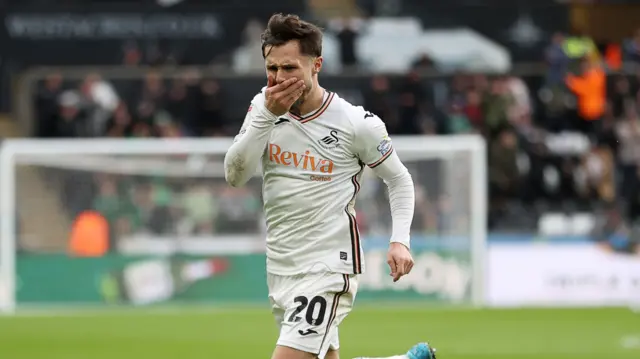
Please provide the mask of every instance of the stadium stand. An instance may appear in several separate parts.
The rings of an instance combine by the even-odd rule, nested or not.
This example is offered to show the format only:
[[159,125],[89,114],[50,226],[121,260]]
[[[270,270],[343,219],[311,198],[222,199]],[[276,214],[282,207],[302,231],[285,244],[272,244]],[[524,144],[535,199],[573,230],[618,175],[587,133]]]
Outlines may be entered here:
[[[545,60],[544,72],[505,72],[506,62],[496,68],[487,66],[505,61],[504,41],[491,39],[472,29],[460,30],[453,16],[444,17],[452,28],[439,32],[459,42],[461,48],[474,39],[484,44],[471,53],[438,51],[432,31],[433,14],[415,12],[420,17],[407,17],[406,9],[386,17],[349,21],[327,19],[327,56],[334,64],[324,82],[347,98],[363,104],[383,118],[392,134],[440,134],[481,133],[489,142],[490,228],[495,231],[540,231],[544,233],[589,233],[596,225],[599,209],[616,205],[630,224],[640,217],[639,139],[640,77],[633,66],[640,62],[640,31],[617,43],[622,55],[602,59],[591,38],[563,34],[562,29],[552,29],[539,47],[537,60]],[[255,41],[261,29],[260,12],[242,17],[244,29],[214,52],[194,58],[173,42],[126,41],[118,60],[106,59],[101,65],[125,66],[113,71],[40,71],[27,103],[27,128],[32,136],[43,138],[91,137],[200,137],[233,135],[238,129],[252,91],[260,85],[260,58]],[[48,188],[62,189],[60,201],[71,218],[85,210],[99,210],[114,224],[121,218],[110,218],[127,207],[128,223],[120,225],[163,233],[180,219],[165,206],[169,197],[181,196],[186,206],[180,215],[197,218],[193,231],[208,232],[233,228],[217,220],[219,204],[198,202],[200,193],[217,192],[222,204],[226,198],[245,198],[242,218],[250,218],[260,205],[258,195],[200,185],[180,189],[161,180],[123,186],[110,177],[86,178],[80,173],[48,183]],[[215,67],[167,68],[176,65],[232,65],[243,77],[216,72]],[[467,65],[480,53],[489,56],[472,68]],[[410,44],[421,43],[430,38],[423,53]],[[344,69],[355,69],[356,78],[343,76]],[[310,2],[311,9],[297,9],[302,13],[313,13],[313,6],[324,2]],[[37,65],[56,65],[61,59]],[[395,57],[376,56],[383,51]],[[392,34],[405,33],[401,41]],[[407,64],[391,60],[400,56]],[[462,34],[475,34],[462,40]],[[346,7],[359,6],[354,1]],[[387,50],[395,42],[394,51]]]

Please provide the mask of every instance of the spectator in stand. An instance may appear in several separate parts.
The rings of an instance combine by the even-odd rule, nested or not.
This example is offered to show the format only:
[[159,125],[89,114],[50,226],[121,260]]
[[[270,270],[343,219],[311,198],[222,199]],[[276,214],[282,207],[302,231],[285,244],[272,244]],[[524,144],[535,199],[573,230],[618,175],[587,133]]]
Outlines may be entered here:
[[459,73],[454,74],[450,84],[449,95],[448,99],[452,102],[457,102],[461,104],[465,104],[468,100],[468,92],[471,86],[471,79],[463,74]]
[[482,95],[479,91],[475,90],[469,90],[466,95],[464,103],[463,113],[470,122],[473,127],[482,133],[484,128],[485,122],[485,117],[482,105]]
[[136,43],[132,41],[129,41],[124,44],[122,49],[123,55],[122,63],[127,66],[138,66],[142,63],[143,57],[142,52]]
[[602,125],[599,130],[597,137],[597,142],[605,145],[610,148],[615,158],[617,158],[618,153],[617,153],[619,144],[618,139],[616,133],[616,124],[619,118],[614,115],[611,104],[606,107],[605,113],[602,120]]
[[245,233],[252,230],[257,231],[261,218],[261,204],[256,194],[249,187],[235,188],[226,186],[222,191],[218,193],[217,199],[220,207],[225,209],[220,211],[217,220],[216,227],[219,233]]
[[88,137],[89,133],[86,129],[89,121],[86,111],[83,110],[82,98],[78,91],[74,90],[68,90],[60,95],[59,100],[59,110],[57,118],[55,119],[56,127],[54,131],[55,137],[65,138],[82,137]]
[[615,162],[612,151],[606,142],[598,141],[594,147],[583,157],[578,170],[584,178],[582,186],[579,186],[578,191],[584,196],[589,199],[605,203],[613,203],[615,199]]
[[225,113],[225,107],[226,97],[219,83],[213,79],[204,79],[199,89],[199,104],[200,112],[198,117],[198,121],[195,126],[196,132],[207,136],[222,136],[227,134],[227,127],[230,125],[227,120]]
[[143,101],[138,104],[136,115],[136,123],[135,130],[142,132],[142,128],[147,128],[151,135],[154,136],[156,135],[156,127],[155,129],[156,118],[159,113],[159,110],[156,106],[154,102],[150,101]]
[[[96,177],[97,193],[90,208],[100,213],[107,221],[110,225],[112,234],[115,234],[116,230],[116,223],[118,222],[119,218],[128,216],[131,211],[131,207],[125,202],[119,192],[116,181],[113,178],[105,176]],[[119,237],[114,235],[112,237],[112,241]]]
[[132,202],[135,209],[134,215],[138,225],[146,231],[157,235],[170,233],[174,233],[174,217],[170,207],[174,200],[174,194],[171,188],[161,178],[157,178],[148,183],[141,183],[130,187]]
[[609,96],[611,109],[612,113],[615,118],[620,118],[624,116],[627,111],[626,110],[630,106],[634,106],[635,97],[631,90],[631,86],[629,80],[626,76],[622,75],[618,76],[614,79],[614,85],[610,95]]
[[154,137],[154,134],[151,127],[147,123],[137,121],[133,127],[133,137],[140,138],[145,138]]
[[484,105],[485,129],[491,138],[509,124],[508,114],[515,102],[513,97],[509,91],[507,84],[506,79],[502,77],[498,77],[492,81],[490,92],[486,96]]
[[142,88],[139,95],[139,103],[144,102],[150,102],[155,105],[161,105],[166,97],[166,91],[165,86],[162,79],[160,75],[156,72],[150,71],[152,72],[147,73],[144,80]]
[[355,44],[359,34],[357,28],[357,22],[353,19],[344,19],[340,30],[338,31],[337,36],[340,46],[340,60],[343,68],[349,68],[358,65],[358,61],[355,49],[356,48]]
[[45,78],[44,85],[43,87],[39,88],[36,98],[35,104],[36,114],[35,135],[38,137],[56,137],[57,125],[56,120],[58,116],[59,108],[59,97],[63,90],[63,78],[61,74],[57,73],[52,73]]
[[183,137],[184,134],[180,127],[177,123],[173,121],[172,117],[166,112],[162,111],[157,114],[155,118],[155,123],[154,123],[156,135],[157,137],[168,138],[176,138]]
[[245,26],[243,33],[243,44],[234,51],[232,62],[234,72],[241,74],[263,74],[265,70],[264,65],[264,59],[261,55],[262,53],[261,34],[264,29],[264,25],[257,19],[250,19]]
[[390,133],[399,133],[398,118],[394,108],[390,86],[388,78],[382,75],[377,75],[372,77],[370,84],[370,88],[365,92],[364,101],[364,105],[368,110],[377,115],[384,120]]
[[580,73],[579,75],[568,74],[566,78],[566,84],[577,97],[577,112],[578,116],[577,127],[583,133],[589,135],[595,135],[605,111],[606,105],[606,76],[600,64],[588,58],[583,58],[581,62]]
[[510,75],[505,80],[505,84],[507,95],[507,97],[511,98],[511,105],[508,110],[508,117],[510,122],[522,115],[532,113],[532,107],[530,93],[526,83],[521,78]]
[[617,71],[621,70],[622,66],[623,58],[623,52],[622,47],[620,43],[615,41],[609,41],[604,44],[603,55],[603,61],[606,66],[607,70],[612,71]]
[[429,105],[427,102],[429,97],[427,92],[420,80],[419,74],[415,71],[410,71],[406,77],[401,87],[399,94],[399,125],[397,134],[421,134],[433,132],[432,122],[428,117],[428,112]]
[[514,131],[518,140],[518,147],[523,153],[526,164],[526,171],[524,171],[524,176],[522,185],[523,189],[520,193],[524,202],[530,204],[544,197],[544,171],[547,164],[547,160],[550,156],[549,150],[545,142],[547,136],[547,132],[539,127],[534,125],[531,114],[523,114],[513,121]]
[[600,55],[597,47],[591,37],[587,36],[583,30],[579,28],[574,28],[571,34],[564,38],[563,45],[564,52],[570,61],[569,66],[569,71],[572,71],[575,66],[579,72],[580,70],[582,60],[586,59],[594,62],[600,60]]
[[86,126],[86,136],[93,137],[101,137],[106,133],[109,120],[120,102],[118,95],[112,85],[106,81],[97,73],[92,73],[86,77],[80,86],[80,90],[83,96],[83,105],[88,116]]
[[517,138],[513,130],[508,127],[504,127],[496,131],[496,140],[490,144],[489,155],[489,189],[492,200],[492,208],[496,211],[489,216],[499,216],[505,209],[507,200],[514,198],[519,188],[519,170],[517,164]]
[[640,161],[640,119],[635,108],[627,108],[626,118],[618,122],[616,126],[616,132],[619,145],[619,159],[621,178],[622,176],[620,195],[624,198],[631,198],[633,194],[634,188],[640,186],[638,179],[638,172]]
[[466,115],[463,110],[463,108],[460,103],[452,102],[449,106],[447,113],[448,118],[446,130],[448,134],[462,134],[474,132],[474,128]]
[[124,102],[120,102],[114,112],[112,117],[107,124],[106,129],[107,127],[106,134],[109,137],[130,137],[132,134],[134,124],[130,113]]
[[220,209],[216,205],[216,197],[209,183],[203,182],[195,182],[193,185],[186,189],[182,195],[181,201],[185,214],[180,225],[186,233],[205,234],[209,234],[214,233],[215,225],[214,221]]
[[564,50],[563,46],[565,39],[564,35],[558,31],[552,37],[551,43],[545,51],[545,59],[548,66],[546,81],[548,86],[554,89],[563,84],[564,77],[569,65],[569,59]]
[[424,53],[422,53],[414,62],[413,61],[412,68],[420,71],[421,70],[433,70],[435,65],[434,61],[430,58],[428,54]]
[[477,74],[472,76],[469,78],[469,86],[478,91],[482,94],[486,94],[490,91],[491,83],[487,75],[481,74]]
[[190,112],[193,107],[188,87],[186,79],[183,77],[179,77],[172,80],[167,92],[167,95],[164,103],[164,107],[175,123],[183,125],[190,122],[189,119]]
[[635,31],[633,38],[629,39],[624,42],[623,49],[623,58],[625,62],[629,62],[635,64],[640,64],[640,28]]

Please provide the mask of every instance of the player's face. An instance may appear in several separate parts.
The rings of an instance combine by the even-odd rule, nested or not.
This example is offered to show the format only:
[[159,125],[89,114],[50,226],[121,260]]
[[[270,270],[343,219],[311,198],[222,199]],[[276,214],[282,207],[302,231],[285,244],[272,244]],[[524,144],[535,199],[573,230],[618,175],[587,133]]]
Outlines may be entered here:
[[265,61],[267,76],[273,76],[278,84],[288,79],[293,77],[304,80],[306,87],[305,93],[301,96],[301,100],[314,88],[316,75],[320,70],[322,63],[322,57],[312,57],[300,53],[299,41],[291,41],[281,46],[275,47],[267,47],[264,51],[268,54]]

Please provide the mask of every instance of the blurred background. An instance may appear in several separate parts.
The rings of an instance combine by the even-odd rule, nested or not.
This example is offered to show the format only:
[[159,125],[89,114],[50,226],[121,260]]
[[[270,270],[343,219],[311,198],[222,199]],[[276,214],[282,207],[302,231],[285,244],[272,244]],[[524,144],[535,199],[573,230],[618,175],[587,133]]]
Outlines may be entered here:
[[[35,330],[27,322],[0,318],[0,347],[21,358],[127,355],[140,344],[133,336],[146,339],[145,350],[157,356],[188,352],[192,357],[233,354],[248,324],[257,336],[245,356],[266,356],[273,343],[267,310],[238,309],[229,303],[266,304],[261,183],[256,177],[246,188],[228,188],[221,166],[224,151],[148,155],[92,153],[90,141],[77,146],[77,154],[60,155],[41,144],[57,139],[72,143],[79,139],[205,139],[223,144],[238,132],[250,101],[266,81],[259,37],[273,12],[294,13],[325,28],[322,86],[382,117],[392,137],[399,137],[416,185],[416,211],[412,231],[417,267],[404,285],[392,286],[386,275],[384,254],[391,223],[385,186],[368,172],[356,206],[368,264],[359,295],[366,308],[345,324],[347,354],[360,355],[371,346],[356,335],[358,330],[382,325],[403,328],[420,315],[436,324],[388,339],[380,332],[377,349],[391,355],[415,334],[418,340],[433,338],[445,358],[637,358],[640,354],[640,319],[626,309],[486,311],[468,312],[448,308],[477,304],[498,307],[638,307],[640,293],[640,1],[483,0],[235,0],[0,0],[0,137],[33,139],[34,154],[14,156],[15,193],[0,192],[0,197],[15,196],[15,227],[1,241],[16,241],[16,293],[5,293],[4,303],[17,301],[18,308],[92,308],[120,321],[99,318],[92,336],[86,332],[91,323],[68,317]],[[134,322],[129,315],[104,309],[161,304],[185,310],[201,303],[221,305],[234,313],[185,312],[182,320],[144,316]],[[486,144],[479,158],[464,135],[480,136]],[[411,150],[411,145],[439,137],[432,150]],[[58,348],[48,355],[25,343],[31,341]],[[169,339],[161,329],[184,328]],[[380,303],[407,310],[389,314]],[[487,204],[477,200],[479,191],[487,194]],[[79,337],[91,344],[76,346]]]

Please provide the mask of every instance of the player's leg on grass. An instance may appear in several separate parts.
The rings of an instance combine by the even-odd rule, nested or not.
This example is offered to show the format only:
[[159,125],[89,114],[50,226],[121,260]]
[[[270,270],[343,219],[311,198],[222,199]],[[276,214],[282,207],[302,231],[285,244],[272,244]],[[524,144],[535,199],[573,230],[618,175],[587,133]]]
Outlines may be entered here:
[[[272,359],[316,359],[319,357],[315,354],[309,353],[292,348],[283,346],[277,346],[272,356]],[[324,359],[339,359],[339,351],[330,349],[325,356]]]
[[324,359],[339,359],[339,350],[337,349],[329,349]]
[[272,355],[272,359],[317,359],[317,355],[289,347],[285,346],[277,345]]
[[[415,346],[405,354],[388,357],[360,357],[355,359],[436,359],[435,350],[433,349],[425,343],[420,343]],[[272,359],[318,359],[317,355],[292,348],[284,346],[277,346],[272,356]],[[339,359],[339,350],[329,350],[323,359]]]
[[435,349],[430,346],[426,343],[419,343],[412,347],[406,354],[393,356],[389,357],[360,357],[354,359],[436,359]]

